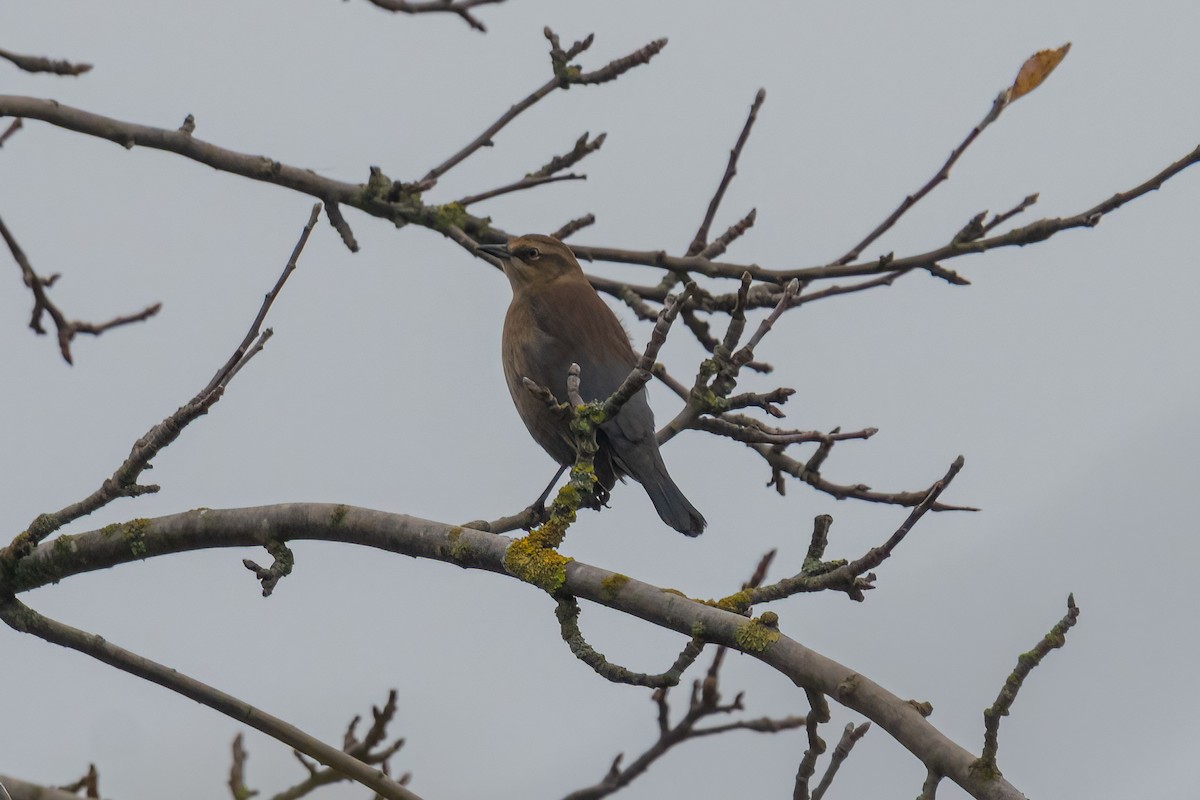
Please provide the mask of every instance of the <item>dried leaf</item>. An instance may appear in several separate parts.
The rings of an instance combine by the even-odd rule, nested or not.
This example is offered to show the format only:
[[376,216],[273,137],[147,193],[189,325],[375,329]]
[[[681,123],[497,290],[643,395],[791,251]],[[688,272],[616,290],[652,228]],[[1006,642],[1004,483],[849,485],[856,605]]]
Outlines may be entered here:
[[1059,64],[1068,52],[1071,46],[1069,42],[1057,49],[1040,51],[1026,60],[1009,90],[1009,102],[1017,99],[1037,88]]

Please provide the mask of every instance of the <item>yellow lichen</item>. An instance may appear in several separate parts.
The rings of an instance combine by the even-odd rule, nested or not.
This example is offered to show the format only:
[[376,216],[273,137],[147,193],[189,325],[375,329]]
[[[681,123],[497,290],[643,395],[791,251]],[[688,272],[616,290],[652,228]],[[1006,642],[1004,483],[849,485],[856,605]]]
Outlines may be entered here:
[[530,535],[512,542],[507,549],[504,558],[504,566],[509,573],[521,580],[536,586],[553,595],[566,583],[566,566],[572,559],[563,556],[552,548],[541,546],[531,533]]
[[603,578],[600,585],[602,597],[613,602],[630,579],[626,575],[615,573]]
[[469,543],[463,540],[463,528],[459,527],[454,527],[447,534],[447,538],[450,544],[448,549],[448,553],[451,559],[456,562],[462,562],[468,559],[472,555],[473,550]]
[[763,623],[760,619],[754,618],[739,626],[735,631],[734,640],[740,650],[750,653],[763,653],[775,642],[779,640],[780,634],[778,630],[771,626]]

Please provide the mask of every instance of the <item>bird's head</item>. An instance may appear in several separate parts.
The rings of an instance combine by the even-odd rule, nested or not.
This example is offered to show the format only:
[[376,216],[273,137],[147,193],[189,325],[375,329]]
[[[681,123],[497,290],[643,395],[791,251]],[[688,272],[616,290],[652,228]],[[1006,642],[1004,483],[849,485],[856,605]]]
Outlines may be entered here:
[[532,234],[509,239],[505,245],[481,245],[479,250],[500,260],[503,269],[515,292],[519,289],[549,282],[564,276],[575,275],[582,277],[582,270],[569,247],[560,241],[549,236]]

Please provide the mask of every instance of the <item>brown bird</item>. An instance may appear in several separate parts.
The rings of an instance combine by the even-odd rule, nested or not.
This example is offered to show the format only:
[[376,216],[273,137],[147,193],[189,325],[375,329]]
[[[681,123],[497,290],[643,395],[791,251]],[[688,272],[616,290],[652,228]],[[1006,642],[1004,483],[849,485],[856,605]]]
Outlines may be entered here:
[[[607,399],[635,367],[637,357],[619,320],[591,286],[570,249],[560,241],[545,235],[529,235],[510,239],[506,245],[484,245],[478,249],[499,259],[514,292],[503,327],[502,358],[507,384],[518,413],[536,442],[561,465],[570,466],[577,458],[569,425],[524,387],[524,377],[548,389],[561,400],[566,398],[566,380],[571,363],[581,365],[580,396],[586,401]],[[598,481],[604,491],[598,499],[601,503],[617,479],[627,475],[642,484],[663,521],[690,537],[700,534],[707,523],[670,478],[656,443],[654,421],[644,387],[628,401],[614,418],[602,424],[597,436],[598,451],[594,460]]]

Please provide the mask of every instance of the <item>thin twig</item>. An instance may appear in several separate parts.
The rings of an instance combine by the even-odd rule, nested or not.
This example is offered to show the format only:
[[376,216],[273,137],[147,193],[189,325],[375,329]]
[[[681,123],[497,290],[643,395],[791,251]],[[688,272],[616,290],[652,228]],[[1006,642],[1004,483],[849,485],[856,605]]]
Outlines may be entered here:
[[729,245],[748,231],[755,223],[757,214],[756,209],[752,208],[742,219],[732,225],[723,233],[700,251],[696,255],[702,258],[709,259],[716,258],[725,253]]
[[85,63],[78,63],[41,57],[16,54],[0,48],[0,57],[8,60],[24,71],[35,73],[51,73],[64,76],[78,76],[91,70],[93,65]]
[[572,173],[564,175],[528,176],[509,184],[462,198],[456,201],[458,205],[464,208],[472,204],[506,194],[531,188],[550,183],[565,181],[586,180],[586,175],[579,175]]
[[551,160],[536,171],[525,176],[529,178],[540,177],[548,177],[574,165],[591,153],[599,149],[606,140],[606,133],[601,133],[593,139],[589,140],[589,134],[585,132],[575,143],[571,151],[561,156],[554,156]]
[[909,210],[942,182],[948,179],[952,167],[979,135],[993,122],[997,119],[1008,103],[1008,94],[1002,91],[995,99],[990,110],[980,122],[970,131],[966,137],[951,153],[947,160],[933,177],[915,193],[907,196],[893,212],[861,241],[840,258],[835,261],[834,265],[845,265],[859,257],[863,250],[886,232]]
[[867,732],[870,728],[870,722],[865,722],[856,727],[853,723],[847,723],[838,744],[834,749],[829,762],[820,782],[812,794],[812,800],[822,800],[842,764],[849,755],[854,746]]
[[596,219],[594,215],[590,213],[581,217],[573,219],[569,221],[550,235],[554,238],[564,241],[570,236],[582,229],[595,223]]
[[1031,650],[1020,655],[1016,666],[1006,680],[993,705],[984,711],[985,729],[983,750],[979,759],[972,767],[972,772],[986,776],[999,775],[996,759],[998,748],[998,731],[1001,718],[1007,716],[1025,680],[1050,652],[1065,645],[1067,632],[1075,625],[1080,613],[1072,593],[1067,600],[1067,612],[1057,624]]
[[663,307],[650,338],[636,366],[612,395],[604,401],[603,408],[606,418],[611,419],[618,413],[622,406],[650,380],[656,357],[665,341],[670,328],[678,314],[696,290],[695,283],[688,283],[683,292],[672,302]]
[[20,118],[16,118],[0,136],[0,148],[4,145],[7,140],[23,127],[23,120]]
[[[562,87],[564,82],[556,75],[511,107],[472,141],[441,163],[429,170],[419,183],[431,187],[444,174],[482,147],[491,146],[493,137],[520,114],[557,89]],[[580,53],[591,45],[591,36],[580,42],[575,43]],[[547,38],[551,38],[552,46],[556,42],[551,31],[546,28]]]
[[[760,88],[757,92],[742,130],[730,154],[726,169],[710,202],[704,218],[687,251],[687,256],[695,256],[706,250],[710,228],[720,204],[730,183],[737,172],[737,162],[750,134],[766,95],[765,89]],[[742,232],[754,222],[750,218],[750,222],[743,227]]]
[[486,26],[471,13],[471,9],[479,6],[504,2],[503,0],[366,0],[371,4],[387,11],[409,14],[447,12],[456,14],[469,24],[472,28],[481,32],[486,32]]
[[34,298],[34,307],[32,311],[29,325],[38,335],[47,333],[41,322],[43,314],[48,315],[54,323],[61,355],[68,364],[74,364],[70,346],[76,334],[83,333],[97,336],[110,329],[146,320],[159,312],[161,304],[157,303],[133,314],[119,316],[104,323],[92,323],[68,320],[61,310],[49,299],[46,290],[58,277],[43,278],[36,274],[26,256],[1,218],[0,220],[0,235],[8,246],[13,257],[21,271],[25,285],[29,288]]

